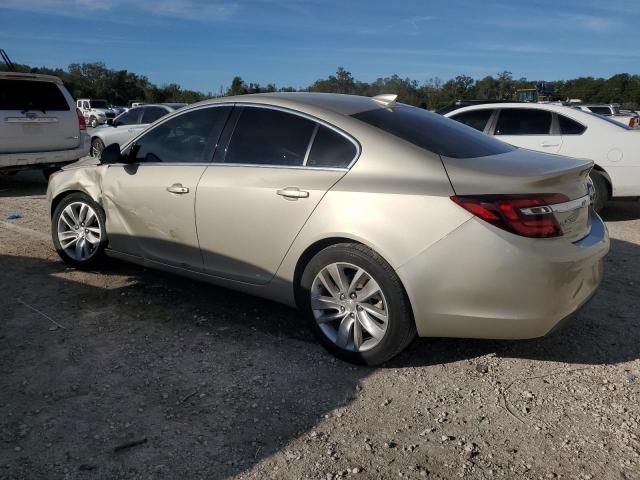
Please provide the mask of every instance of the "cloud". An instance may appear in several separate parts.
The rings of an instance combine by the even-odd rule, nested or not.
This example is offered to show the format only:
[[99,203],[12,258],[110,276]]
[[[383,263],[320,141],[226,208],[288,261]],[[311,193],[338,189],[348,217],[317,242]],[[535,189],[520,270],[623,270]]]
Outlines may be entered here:
[[517,55],[529,53],[532,54],[541,54],[551,56],[580,56],[618,58],[640,58],[640,51],[632,49],[624,50],[600,48],[594,48],[587,46],[579,48],[570,48],[544,45],[532,43],[474,43],[469,45],[469,48],[486,52],[499,52],[503,54],[508,53]]
[[211,2],[204,0],[138,0],[131,2],[124,0],[3,0],[0,4],[0,9],[6,9],[76,17],[86,17],[98,14],[109,15],[109,20],[117,20],[126,10],[129,15],[131,10],[139,14],[168,18],[198,21],[219,21],[226,20],[236,13],[239,8],[239,4],[227,1]]
[[585,29],[597,32],[603,32],[611,30],[616,26],[616,22],[610,18],[602,16],[579,14],[560,14],[560,16],[566,19],[566,21],[572,24],[580,26]]

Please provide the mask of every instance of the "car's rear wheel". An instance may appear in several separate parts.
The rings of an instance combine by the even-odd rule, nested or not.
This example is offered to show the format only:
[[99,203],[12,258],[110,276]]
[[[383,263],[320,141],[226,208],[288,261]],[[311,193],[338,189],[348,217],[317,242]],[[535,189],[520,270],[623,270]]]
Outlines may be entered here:
[[593,207],[596,212],[600,212],[604,207],[609,198],[609,189],[607,181],[604,176],[599,173],[595,171],[590,172],[590,177],[593,183],[595,193],[593,201]]
[[102,260],[107,242],[105,227],[105,215],[103,209],[87,195],[82,193],[75,193],[65,197],[57,206],[52,217],[52,236],[54,245],[59,256],[68,264],[76,268],[85,269],[94,267]]
[[416,330],[408,298],[397,276],[389,264],[372,250],[360,244],[338,244],[328,247],[316,254],[306,267],[301,279],[300,305],[306,312],[314,331],[322,344],[335,355],[350,362],[374,365],[387,361],[405,348],[415,336]]
[[105,147],[105,145],[101,139],[96,137],[92,139],[91,144],[90,155],[94,157],[99,157]]

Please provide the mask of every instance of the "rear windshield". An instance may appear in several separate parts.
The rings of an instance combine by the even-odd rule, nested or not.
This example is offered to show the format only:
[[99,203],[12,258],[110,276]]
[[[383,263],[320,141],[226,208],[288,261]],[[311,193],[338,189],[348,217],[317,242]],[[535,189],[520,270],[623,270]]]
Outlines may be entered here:
[[55,83],[35,81],[11,79],[0,79],[0,110],[37,111],[70,111],[69,105],[63,94]]
[[[612,111],[610,107],[606,106],[588,106],[589,110],[594,113],[601,115],[611,115]],[[617,112],[612,112],[615,113]]]
[[513,151],[514,147],[493,138],[455,121],[416,107],[400,104],[390,108],[383,108],[362,112],[352,115],[355,118],[431,152],[451,158],[470,158],[501,154]]
[[607,117],[590,112],[584,112],[590,115],[617,127],[627,130],[631,130],[633,129],[624,124],[617,121],[613,120],[609,117]]

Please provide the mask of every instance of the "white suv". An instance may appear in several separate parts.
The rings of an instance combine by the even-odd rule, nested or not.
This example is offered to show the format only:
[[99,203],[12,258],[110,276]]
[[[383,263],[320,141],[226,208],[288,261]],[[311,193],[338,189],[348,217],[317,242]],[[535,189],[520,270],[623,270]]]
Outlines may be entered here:
[[75,102],[59,78],[47,75],[6,72],[0,72],[0,173],[8,173],[31,168],[41,169],[47,174],[88,154],[90,145],[83,116],[75,107]]
[[88,125],[95,128],[99,125],[104,124],[115,118],[116,114],[115,110],[111,109],[106,100],[94,99],[88,99],[78,99],[76,102],[77,107],[82,113]]

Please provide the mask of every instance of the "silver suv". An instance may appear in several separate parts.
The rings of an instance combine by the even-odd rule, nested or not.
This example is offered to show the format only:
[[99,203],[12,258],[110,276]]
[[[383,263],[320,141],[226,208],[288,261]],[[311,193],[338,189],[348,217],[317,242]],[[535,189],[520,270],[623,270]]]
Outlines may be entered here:
[[41,169],[47,174],[65,164],[70,163],[88,154],[90,145],[83,116],[76,109],[73,99],[59,78],[47,75],[6,72],[0,72],[0,173],[12,173],[16,171],[33,168]]

